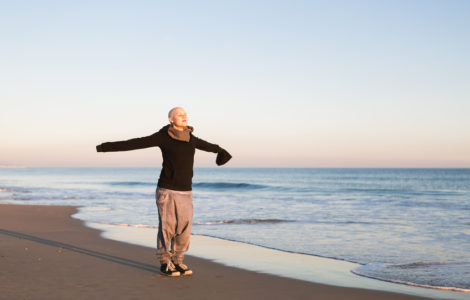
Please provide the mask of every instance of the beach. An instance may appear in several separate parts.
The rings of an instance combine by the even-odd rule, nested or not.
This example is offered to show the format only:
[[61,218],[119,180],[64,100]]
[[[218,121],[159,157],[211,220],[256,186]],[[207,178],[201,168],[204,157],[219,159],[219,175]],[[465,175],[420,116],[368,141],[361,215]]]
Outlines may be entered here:
[[188,255],[184,261],[194,269],[195,274],[190,277],[169,278],[159,274],[154,249],[102,238],[99,231],[86,227],[82,221],[69,217],[77,211],[76,207],[62,206],[11,205],[0,206],[0,257],[1,261],[0,278],[2,294],[1,299],[135,299],[152,299],[156,298],[181,299],[257,299],[261,298],[284,299],[425,299],[416,296],[379,291],[331,286],[254,272],[223,265]]

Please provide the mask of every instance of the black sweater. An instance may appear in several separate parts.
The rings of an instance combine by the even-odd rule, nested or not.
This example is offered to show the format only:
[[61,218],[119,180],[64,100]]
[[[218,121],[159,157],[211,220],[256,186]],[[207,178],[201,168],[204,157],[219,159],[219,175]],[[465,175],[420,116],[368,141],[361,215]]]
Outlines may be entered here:
[[96,147],[98,152],[124,151],[147,148],[157,146],[161,149],[163,160],[158,186],[164,188],[181,191],[188,191],[192,190],[192,186],[193,168],[195,149],[199,149],[208,152],[219,153],[217,160],[218,165],[224,164],[231,158],[230,154],[216,144],[212,144],[196,137],[190,133],[190,138],[189,142],[173,139],[168,133],[169,124],[157,132],[149,136],[122,141],[102,143]]

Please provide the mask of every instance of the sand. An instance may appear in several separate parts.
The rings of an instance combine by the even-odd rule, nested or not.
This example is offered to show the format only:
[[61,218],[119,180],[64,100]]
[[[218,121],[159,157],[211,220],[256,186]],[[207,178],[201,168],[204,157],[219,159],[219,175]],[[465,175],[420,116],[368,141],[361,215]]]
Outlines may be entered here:
[[77,211],[76,207],[50,206],[0,205],[0,299],[261,299],[426,299],[416,296],[380,291],[332,286],[270,275],[227,266],[188,255],[184,261],[196,272],[193,276],[187,277],[170,278],[159,274],[159,268],[154,249],[115,241],[100,237],[100,231],[85,227],[82,221],[69,217]]

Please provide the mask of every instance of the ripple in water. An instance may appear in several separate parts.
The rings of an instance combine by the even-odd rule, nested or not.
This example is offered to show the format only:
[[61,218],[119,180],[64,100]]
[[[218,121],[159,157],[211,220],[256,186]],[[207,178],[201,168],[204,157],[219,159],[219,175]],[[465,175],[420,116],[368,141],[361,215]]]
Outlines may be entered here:
[[286,222],[296,222],[291,220],[273,219],[241,219],[239,220],[221,220],[202,222],[195,222],[194,225],[210,225],[231,224],[246,224],[265,223],[270,223],[272,224]]
[[357,267],[352,270],[353,273],[359,275],[380,280],[403,284],[438,289],[470,293],[470,262],[457,262],[453,263],[439,262],[414,262],[416,263],[404,264],[368,264]]

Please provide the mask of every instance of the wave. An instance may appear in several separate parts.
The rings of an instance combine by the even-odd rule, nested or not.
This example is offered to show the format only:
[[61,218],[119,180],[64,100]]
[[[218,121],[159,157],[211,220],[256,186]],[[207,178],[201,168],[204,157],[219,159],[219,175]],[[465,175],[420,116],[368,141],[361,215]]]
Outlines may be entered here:
[[[245,219],[243,220],[222,220],[218,221],[198,222],[194,222],[193,225],[208,225],[229,224],[242,224],[265,223],[272,223],[291,222],[295,222],[290,220],[272,219]],[[158,228],[158,226],[139,224],[116,223],[112,222],[100,221],[93,221],[91,222],[110,225],[121,226],[131,227],[146,228]]]
[[156,186],[156,183],[152,182],[148,182],[132,181],[117,181],[115,182],[105,182],[105,184],[115,186]]
[[195,225],[211,225],[230,224],[246,224],[267,223],[271,223],[271,224],[287,222],[296,222],[291,220],[275,219],[242,219],[238,220],[217,220],[215,221],[197,222],[192,223]]
[[0,192],[3,193],[3,192],[6,193],[29,193],[31,192],[27,190],[23,190],[16,188],[15,189],[6,187],[0,187]]
[[158,226],[141,224],[133,224],[121,223],[117,223],[102,221],[88,221],[92,223],[93,223],[109,225],[118,226],[128,227],[141,228],[149,228],[153,229],[158,228]]
[[344,188],[338,189],[338,192],[349,193],[353,192],[354,193],[383,194],[389,195],[396,194],[412,196],[455,196],[468,191],[464,190],[426,190],[410,189],[388,188],[372,188],[364,187],[362,188]]
[[[361,276],[384,281],[412,286],[435,289],[442,290],[470,293],[470,282],[468,279],[468,270],[470,266],[470,262],[414,262],[406,264],[377,264],[373,263],[359,266],[351,270],[352,273]],[[461,274],[463,276],[455,276]]]
[[350,221],[352,220],[344,221],[337,221],[334,220],[330,221],[311,221],[311,223],[316,224],[331,224],[336,225],[334,224],[343,225],[395,225],[395,226],[400,224],[396,222],[389,222],[369,221]]
[[260,189],[269,188],[269,186],[265,185],[252,184],[246,183],[242,183],[220,182],[196,182],[198,183],[193,183],[193,187],[201,188],[214,189]]
[[[269,186],[256,184],[244,183],[219,182],[218,182],[196,182],[198,183],[193,183],[193,187],[205,189],[258,189],[269,188]],[[114,186],[156,186],[155,182],[130,181],[114,181],[112,182],[104,182],[104,184]]]

